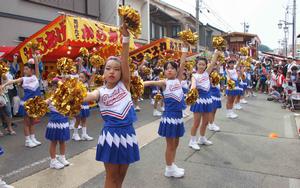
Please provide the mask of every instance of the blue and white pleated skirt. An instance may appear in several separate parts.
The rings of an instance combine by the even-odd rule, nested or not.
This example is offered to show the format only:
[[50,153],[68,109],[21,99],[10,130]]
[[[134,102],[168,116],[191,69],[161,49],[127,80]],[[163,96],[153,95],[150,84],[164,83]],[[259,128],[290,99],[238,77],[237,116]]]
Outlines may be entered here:
[[221,93],[219,88],[215,87],[211,87],[211,93],[213,104],[213,109],[217,109],[222,107],[221,100]]
[[4,152],[4,151],[0,145],[0,154],[1,156]]
[[133,163],[140,160],[139,149],[135,131],[132,125],[127,126],[113,127],[105,127],[103,128],[99,137],[96,152],[96,160],[101,161],[105,163],[118,164],[128,164]]
[[80,115],[79,113],[80,118],[85,118],[89,117],[90,113],[89,104],[88,102],[84,102],[81,106]]
[[185,131],[183,120],[183,118],[182,111],[165,111],[162,116],[161,119],[158,131],[158,134],[163,137],[170,138],[176,138],[181,137],[184,135]]
[[49,122],[47,125],[46,131],[45,135],[46,139],[53,141],[66,141],[70,140],[70,135],[69,122],[67,121],[58,122],[60,121],[53,122],[55,121],[49,121]]
[[213,103],[210,91],[205,91],[201,89],[198,89],[199,98],[197,99],[196,103],[192,104],[190,108],[191,111],[197,113],[208,113],[213,111]]
[[23,117],[23,116],[27,115],[27,114],[24,108],[24,103],[27,101],[21,100],[20,102],[19,111],[18,109],[18,114]]

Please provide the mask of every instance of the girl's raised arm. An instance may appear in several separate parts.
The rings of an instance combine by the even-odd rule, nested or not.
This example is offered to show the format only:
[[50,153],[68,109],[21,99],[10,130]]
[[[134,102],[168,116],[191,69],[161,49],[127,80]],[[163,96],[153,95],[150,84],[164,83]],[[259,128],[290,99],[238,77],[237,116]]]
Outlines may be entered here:
[[123,36],[122,43],[121,61],[121,65],[122,77],[121,79],[125,86],[126,86],[127,90],[130,90],[130,71],[128,59],[129,57],[129,49],[130,35],[127,28],[126,24],[123,24],[121,32]]

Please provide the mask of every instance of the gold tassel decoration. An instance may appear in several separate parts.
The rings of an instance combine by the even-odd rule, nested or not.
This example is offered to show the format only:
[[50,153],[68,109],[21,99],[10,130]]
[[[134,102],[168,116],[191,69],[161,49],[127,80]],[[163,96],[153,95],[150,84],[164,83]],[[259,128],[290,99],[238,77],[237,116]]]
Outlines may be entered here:
[[81,47],[79,51],[79,52],[81,55],[81,56],[85,57],[89,56],[89,52],[87,48],[83,47]]
[[73,117],[79,114],[84,97],[86,97],[87,93],[87,89],[84,84],[77,79],[75,78],[70,78],[68,79],[62,83],[60,83],[57,89],[54,93],[52,97],[52,102],[56,109],[63,115]]
[[29,117],[36,119],[38,119],[42,117],[46,114],[48,110],[48,106],[44,100],[39,96],[37,96],[28,100],[24,103],[24,108],[27,113]]
[[137,10],[136,10],[129,6],[120,6],[118,9],[119,16],[121,17],[123,21],[126,25],[131,33],[137,38],[138,38],[141,33],[141,17]]
[[191,105],[195,103],[196,103],[197,100],[199,96],[198,91],[196,88],[191,89],[187,94],[187,96],[185,100],[185,101],[187,105]]
[[192,29],[187,29],[189,30],[185,30],[178,33],[178,34],[179,37],[182,41],[194,46],[195,45],[196,45],[198,40],[198,36],[196,32],[193,33],[191,30]]

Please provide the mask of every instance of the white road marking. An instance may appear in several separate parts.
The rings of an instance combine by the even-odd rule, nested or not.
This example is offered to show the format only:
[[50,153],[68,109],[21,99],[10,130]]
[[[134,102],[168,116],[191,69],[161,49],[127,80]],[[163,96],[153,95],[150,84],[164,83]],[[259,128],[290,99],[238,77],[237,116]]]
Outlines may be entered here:
[[295,129],[292,124],[291,119],[291,115],[284,115],[284,136],[288,138],[292,138],[296,137],[294,135],[294,131]]

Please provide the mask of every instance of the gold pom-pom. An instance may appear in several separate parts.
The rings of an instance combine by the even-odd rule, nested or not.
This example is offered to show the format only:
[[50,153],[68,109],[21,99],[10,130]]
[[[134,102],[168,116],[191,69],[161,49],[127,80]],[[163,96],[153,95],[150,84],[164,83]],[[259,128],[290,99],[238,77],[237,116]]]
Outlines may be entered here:
[[143,67],[142,71],[146,76],[147,74],[147,76],[151,74],[151,69],[148,67]]
[[87,48],[83,47],[81,47],[79,51],[79,52],[81,55],[82,56],[89,56],[89,52]]
[[210,76],[211,78],[212,84],[215,86],[219,84],[221,79],[221,78],[218,72],[214,71],[215,72],[212,72]]
[[62,74],[70,74],[74,72],[76,72],[76,68],[75,64],[72,59],[66,58],[67,57],[63,57],[57,60],[57,67],[58,71]]
[[154,97],[155,102],[160,102],[158,101],[162,100],[163,96],[159,93],[157,93]]
[[246,65],[246,67],[250,67],[253,60],[252,57],[248,56],[246,59],[245,67]]
[[118,12],[121,17],[122,17],[123,21],[126,25],[131,33],[137,38],[141,33],[141,17],[137,10],[134,10],[132,7],[128,6],[121,6],[118,8]]
[[229,90],[233,90],[235,87],[235,81],[234,81],[230,79],[227,81],[227,85]]
[[24,108],[27,113],[29,117],[36,119],[43,117],[47,112],[48,111],[48,107],[46,103],[40,96],[37,96],[28,100],[24,103]]
[[40,43],[39,43],[36,41],[31,41],[27,43],[27,47],[33,50],[38,50],[40,47]]
[[248,56],[249,50],[249,48],[247,47],[244,47],[240,48],[240,53],[244,56]]
[[145,53],[144,55],[144,59],[147,61],[149,61],[153,58],[152,54],[148,53]]
[[51,83],[54,78],[58,76],[59,75],[55,72],[50,72],[47,77],[47,82],[50,83]]
[[189,29],[187,30],[185,30],[178,33],[179,38],[183,41],[189,43],[191,45],[196,45],[198,40],[198,36],[196,32],[194,33]]
[[219,55],[217,59],[217,61],[221,63],[222,64],[226,63],[224,53],[223,53]]
[[187,94],[185,101],[187,105],[191,105],[195,103],[196,103],[197,100],[199,96],[198,91],[196,88],[194,88],[190,90]]
[[98,87],[102,86],[104,83],[104,76],[102,75],[97,74],[96,76],[95,74],[94,80],[94,84]]
[[164,80],[165,78],[165,76],[163,72],[160,72],[159,74],[159,78],[160,80]]
[[137,76],[131,76],[131,80],[130,89],[132,96],[132,98],[136,100],[141,97],[142,97],[142,96],[144,92],[144,88],[143,79],[142,81],[141,77]]
[[84,84],[77,79],[75,78],[68,78],[64,83],[60,83],[59,86],[53,95],[52,100],[52,102],[55,107],[61,114],[72,117],[78,115],[81,109],[81,105],[85,96],[87,95],[87,90]]
[[184,68],[189,72],[192,72],[195,65],[196,64],[195,61],[189,61],[184,64]]
[[215,36],[215,38],[214,36],[212,40],[213,46],[214,48],[219,50],[221,51],[225,49],[227,44],[226,43],[226,42],[223,37],[219,36]]
[[7,73],[9,70],[9,68],[5,62],[1,61],[0,62],[0,76]]
[[90,62],[92,66],[98,68],[104,65],[105,64],[105,60],[100,56],[95,54],[93,55],[89,58],[89,62]]

